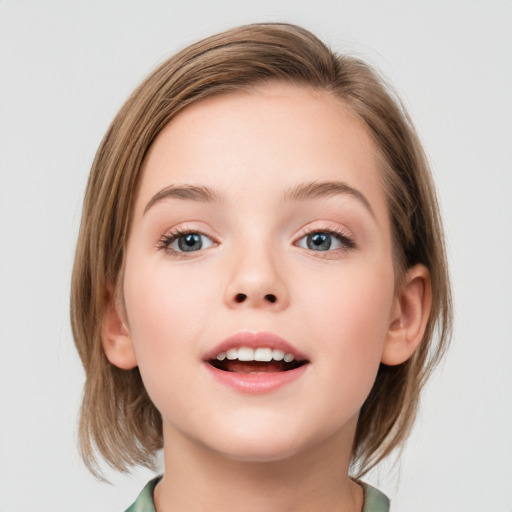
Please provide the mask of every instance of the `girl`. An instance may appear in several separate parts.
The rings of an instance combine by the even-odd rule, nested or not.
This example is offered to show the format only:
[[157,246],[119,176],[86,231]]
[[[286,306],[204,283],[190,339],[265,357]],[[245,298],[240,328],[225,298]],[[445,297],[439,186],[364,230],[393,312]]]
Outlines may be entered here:
[[138,464],[151,466],[156,452],[163,447],[165,474],[149,483],[129,510],[352,511],[377,512],[389,510],[386,496],[358,479],[405,441],[413,423],[422,386],[445,350],[451,326],[451,302],[442,230],[432,179],[424,155],[407,114],[376,74],[362,61],[332,52],[310,32],[287,24],[258,24],[234,29],[199,42],[175,55],[152,73],[125,103],[106,134],[95,159],[86,192],[72,282],[72,322],[75,341],[87,374],[80,426],[81,451],[89,468],[98,474],[97,453],[118,470]]

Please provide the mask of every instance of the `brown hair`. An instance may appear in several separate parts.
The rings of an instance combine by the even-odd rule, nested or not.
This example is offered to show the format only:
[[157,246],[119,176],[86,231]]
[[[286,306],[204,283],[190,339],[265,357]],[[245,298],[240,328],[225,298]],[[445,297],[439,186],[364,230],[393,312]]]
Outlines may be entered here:
[[162,419],[145,391],[138,368],[123,370],[111,365],[103,352],[101,340],[101,321],[109,300],[108,288],[120,290],[127,237],[143,160],[149,148],[162,128],[187,105],[216,94],[250,88],[269,81],[284,81],[329,92],[351,108],[366,126],[380,153],[382,170],[392,223],[398,287],[404,270],[420,262],[430,270],[433,299],[431,312],[421,346],[409,360],[398,366],[381,365],[372,391],[361,409],[353,450],[353,461],[360,475],[403,444],[415,419],[421,388],[444,352],[450,336],[451,320],[451,302],[443,235],[434,186],[423,150],[410,120],[399,100],[370,67],[359,59],[334,53],[310,32],[289,24],[254,24],[233,29],[197,42],[170,58],[149,75],[124,104],[106,133],[95,158],[87,186],[72,278],[71,319],[74,337],[86,374],[79,433],[82,455],[90,470],[98,474],[97,451],[114,467],[122,471],[133,465],[152,466],[154,454],[162,445]]

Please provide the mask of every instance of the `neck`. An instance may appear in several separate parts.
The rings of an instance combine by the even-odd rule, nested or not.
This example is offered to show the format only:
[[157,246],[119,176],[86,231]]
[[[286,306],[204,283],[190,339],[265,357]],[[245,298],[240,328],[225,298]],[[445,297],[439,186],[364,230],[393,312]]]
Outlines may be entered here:
[[203,510],[215,511],[236,510],[241,512],[266,511],[299,512],[314,510],[320,512],[342,511],[351,512],[361,512],[363,500],[362,489],[348,477],[352,439],[345,440],[346,434],[337,434],[318,445],[277,461],[261,462],[234,460],[186,438],[177,432],[167,430],[164,434],[165,473],[155,490],[155,503],[157,512],[170,512],[178,510],[196,511]]

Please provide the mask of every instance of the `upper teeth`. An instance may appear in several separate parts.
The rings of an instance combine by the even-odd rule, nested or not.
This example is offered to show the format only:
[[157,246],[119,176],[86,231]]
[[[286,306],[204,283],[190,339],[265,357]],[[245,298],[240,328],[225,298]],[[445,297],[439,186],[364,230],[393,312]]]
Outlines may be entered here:
[[286,353],[283,351],[278,349],[264,348],[258,348],[254,349],[246,347],[242,347],[238,348],[233,348],[229,349],[225,352],[220,352],[215,358],[220,361],[227,359],[229,360],[250,361],[268,362],[272,360],[279,361],[283,360],[288,363],[294,361],[294,355],[290,353]]

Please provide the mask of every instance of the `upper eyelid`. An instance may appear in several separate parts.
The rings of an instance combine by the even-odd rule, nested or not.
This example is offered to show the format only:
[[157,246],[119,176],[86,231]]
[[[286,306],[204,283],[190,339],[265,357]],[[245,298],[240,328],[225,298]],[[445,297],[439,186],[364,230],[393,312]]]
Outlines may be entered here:
[[192,222],[185,222],[175,226],[167,229],[163,232],[162,236],[175,235],[185,235],[191,233],[195,233],[199,234],[204,235],[213,239],[214,238],[218,239],[219,237],[211,228],[203,226],[199,227]]
[[[352,231],[344,226],[340,226],[332,223],[333,222],[311,221],[302,227],[292,235],[291,239],[294,243],[301,238],[315,232],[326,232],[345,237],[353,241],[355,237]],[[165,237],[173,236],[177,237],[191,233],[195,233],[203,235],[209,238],[218,245],[222,243],[224,238],[215,230],[209,227],[194,225],[194,222],[186,222],[174,227],[170,228],[164,231],[158,238],[159,243]],[[312,223],[316,225],[311,226]]]
[[310,222],[309,224],[300,229],[297,235],[295,235],[295,239],[298,239],[309,234],[319,232],[324,232],[336,234],[343,235],[347,238],[354,239],[354,235],[350,229],[344,227],[331,224],[329,225],[322,225],[311,227],[309,227]]

